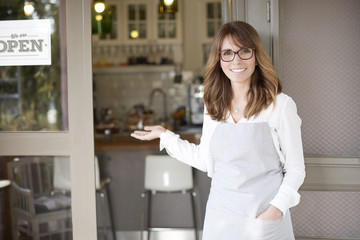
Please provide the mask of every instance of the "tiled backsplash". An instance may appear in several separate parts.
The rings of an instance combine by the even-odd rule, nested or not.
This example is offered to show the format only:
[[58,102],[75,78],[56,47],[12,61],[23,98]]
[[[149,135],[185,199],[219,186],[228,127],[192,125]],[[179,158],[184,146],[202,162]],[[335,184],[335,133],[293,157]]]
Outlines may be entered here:
[[[135,71],[116,73],[105,73],[97,74],[95,70],[94,79],[95,86],[94,89],[97,113],[98,117],[102,108],[110,108],[113,110],[113,114],[123,119],[135,104],[144,104],[146,108],[149,106],[150,94],[154,88],[161,88],[167,94],[167,112],[170,120],[170,114],[176,111],[178,107],[188,105],[188,87],[193,78],[191,73],[186,74],[183,78],[182,83],[174,83],[175,73],[176,72],[173,70],[159,72],[155,71]],[[162,117],[164,113],[163,108],[162,95],[157,93],[153,97],[152,109],[156,117]]]

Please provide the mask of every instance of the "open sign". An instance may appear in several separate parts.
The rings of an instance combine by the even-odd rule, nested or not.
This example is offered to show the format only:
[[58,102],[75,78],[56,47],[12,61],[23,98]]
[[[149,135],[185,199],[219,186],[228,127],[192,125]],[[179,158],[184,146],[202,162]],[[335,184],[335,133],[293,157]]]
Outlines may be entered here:
[[50,20],[46,19],[44,20],[28,20],[6,21],[0,21],[0,66],[10,66],[33,65],[51,65],[51,49],[50,26]]
[[5,52],[31,52],[42,52],[43,50],[43,44],[44,40],[42,39],[38,39],[36,40],[17,40],[19,41],[14,40],[10,40],[4,41],[0,40],[0,53]]

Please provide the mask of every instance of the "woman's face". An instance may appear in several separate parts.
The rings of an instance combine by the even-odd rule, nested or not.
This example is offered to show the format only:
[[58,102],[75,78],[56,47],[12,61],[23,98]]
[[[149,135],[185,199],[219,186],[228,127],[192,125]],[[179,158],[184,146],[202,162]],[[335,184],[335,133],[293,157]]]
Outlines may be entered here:
[[[240,59],[239,55],[235,53],[235,58],[229,62],[224,61],[220,58],[221,67],[226,76],[231,80],[231,84],[246,84],[250,85],[252,75],[255,69],[255,52],[253,52],[253,56],[248,60],[244,60]],[[223,41],[221,48],[221,50],[230,50],[234,52],[238,52],[241,48],[248,47],[236,44],[235,44],[231,37],[226,37]]]

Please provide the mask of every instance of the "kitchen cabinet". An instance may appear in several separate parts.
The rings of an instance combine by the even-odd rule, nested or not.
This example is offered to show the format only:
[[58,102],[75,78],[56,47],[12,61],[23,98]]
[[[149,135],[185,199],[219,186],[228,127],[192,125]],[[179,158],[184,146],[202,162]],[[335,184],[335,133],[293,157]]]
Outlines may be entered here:
[[143,45],[172,44],[181,44],[182,40],[181,12],[182,10],[181,1],[178,2],[178,9],[177,13],[169,13],[161,14],[159,11],[159,0],[123,0],[121,1],[107,1],[106,3],[108,8],[112,10],[112,24],[113,30],[108,35],[94,35],[95,44],[104,45]]
[[178,13],[159,14],[159,1],[155,0],[123,0],[121,1],[107,1],[107,7],[112,15],[112,28],[111,33],[103,34],[93,34],[93,62],[95,67],[141,64],[150,64],[154,65],[167,64],[179,64],[183,61],[182,50],[182,37],[181,14],[181,2],[178,3]]
[[200,0],[201,7],[200,8],[201,10],[199,14],[199,18],[198,22],[202,25],[199,29],[199,37],[202,48],[202,64],[205,65],[208,59],[210,53],[212,41],[216,33],[222,24],[222,14],[221,1],[217,0]]
[[199,15],[199,21],[202,25],[199,30],[200,37],[200,41],[203,43],[211,43],[216,33],[221,26],[222,24],[222,14],[221,1],[219,0],[200,0],[201,7],[200,5],[201,12],[200,10]]

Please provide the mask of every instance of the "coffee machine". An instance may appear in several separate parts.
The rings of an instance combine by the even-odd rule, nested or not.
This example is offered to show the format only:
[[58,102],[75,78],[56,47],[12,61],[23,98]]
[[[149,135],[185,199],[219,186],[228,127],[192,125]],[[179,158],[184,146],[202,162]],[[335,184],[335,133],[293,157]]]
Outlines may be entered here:
[[189,99],[190,115],[189,119],[192,126],[201,126],[203,123],[204,103],[203,100],[203,95],[204,93],[203,88],[204,88],[202,84],[200,83],[194,83],[189,86],[189,95],[188,93]]

